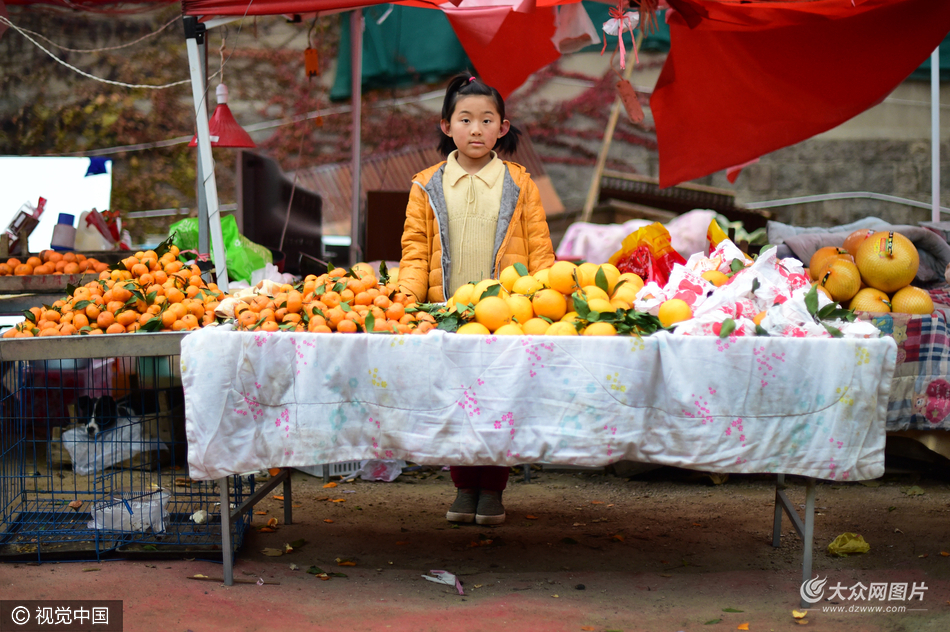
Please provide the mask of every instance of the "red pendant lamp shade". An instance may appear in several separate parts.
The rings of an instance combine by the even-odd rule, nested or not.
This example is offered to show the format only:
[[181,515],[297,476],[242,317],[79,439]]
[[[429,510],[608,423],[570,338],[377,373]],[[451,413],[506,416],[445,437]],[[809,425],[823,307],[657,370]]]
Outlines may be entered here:
[[[227,104],[228,90],[224,83],[217,85],[216,94],[218,103],[209,121],[211,147],[254,148],[257,146],[249,135],[236,121]],[[189,144],[189,148],[197,146],[197,135],[195,135]]]

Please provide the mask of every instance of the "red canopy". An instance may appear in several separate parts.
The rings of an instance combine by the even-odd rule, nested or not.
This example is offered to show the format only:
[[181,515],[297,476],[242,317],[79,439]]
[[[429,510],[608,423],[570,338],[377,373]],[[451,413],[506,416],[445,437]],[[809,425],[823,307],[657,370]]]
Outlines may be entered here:
[[831,129],[880,102],[933,52],[950,30],[950,2],[942,0],[854,0],[854,7],[849,0],[788,0],[764,3],[729,0],[668,0],[676,11],[670,15],[671,49],[651,99],[658,139],[660,185],[670,186],[737,165]]

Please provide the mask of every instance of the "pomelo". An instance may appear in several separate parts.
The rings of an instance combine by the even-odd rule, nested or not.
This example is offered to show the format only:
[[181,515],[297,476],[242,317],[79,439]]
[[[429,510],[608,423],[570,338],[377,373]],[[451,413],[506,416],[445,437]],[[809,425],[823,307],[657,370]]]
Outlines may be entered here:
[[875,232],[860,245],[855,260],[862,278],[867,285],[887,293],[892,293],[910,284],[915,277],[919,266],[919,254],[915,246],[907,237],[892,231]]

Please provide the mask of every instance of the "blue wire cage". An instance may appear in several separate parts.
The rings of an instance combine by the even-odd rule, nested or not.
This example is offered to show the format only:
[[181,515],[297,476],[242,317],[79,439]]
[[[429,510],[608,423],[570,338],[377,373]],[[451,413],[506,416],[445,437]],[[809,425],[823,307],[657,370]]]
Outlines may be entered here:
[[[97,559],[113,557],[217,557],[222,555],[220,489],[215,481],[193,481],[188,477],[183,395],[178,357],[181,334],[132,334],[128,335],[30,339],[4,339],[0,345],[0,561],[28,560]],[[232,508],[254,492],[255,476],[235,476],[230,479]],[[246,513],[232,522],[232,553],[240,548],[252,515]]]

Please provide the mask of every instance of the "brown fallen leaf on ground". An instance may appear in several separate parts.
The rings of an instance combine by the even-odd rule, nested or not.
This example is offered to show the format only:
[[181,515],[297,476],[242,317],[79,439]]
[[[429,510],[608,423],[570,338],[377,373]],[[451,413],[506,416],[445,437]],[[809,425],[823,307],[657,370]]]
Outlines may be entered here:
[[941,551],[940,554],[942,556],[946,557],[950,556],[950,552],[945,551]]
[[276,530],[269,527],[261,527],[259,530],[260,533],[274,533],[275,531]]
[[277,495],[273,496],[274,501],[275,500],[282,501],[284,500],[284,496],[282,495]]
[[750,623],[746,622],[741,624],[737,627],[737,630],[749,630],[749,624]]
[[603,501],[595,500],[591,501],[590,500],[591,504],[599,505],[600,504],[604,504]]
[[525,516],[525,518],[529,520],[537,520],[538,518],[537,516],[531,515],[530,514]]
[[580,629],[585,632],[590,632],[596,630],[596,628],[592,626],[582,626]]
[[326,523],[332,523],[335,521],[332,519],[328,518],[323,520]]
[[338,483],[334,482],[330,482],[323,485],[323,488],[333,488],[338,486]]
[[346,499],[342,498],[338,498],[340,499],[331,499],[330,502],[337,503],[346,502]]
[[69,507],[75,511],[79,511],[77,510],[82,507],[83,503],[83,501],[76,499],[78,500],[71,501],[68,505]]
[[267,515],[268,511],[264,510],[258,510],[253,513],[256,515]]
[[277,526],[278,524],[278,519],[275,517],[271,517],[267,522],[267,526],[272,528]]
[[338,566],[356,566],[355,562],[349,559],[345,558],[336,558],[336,563],[337,561]]

